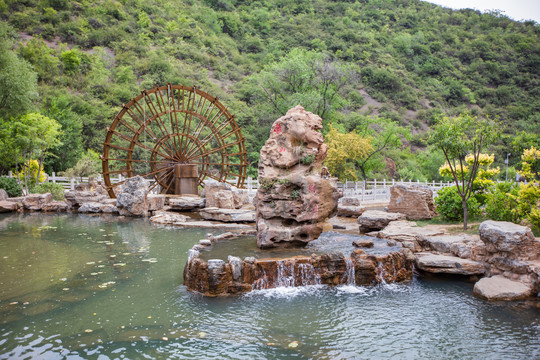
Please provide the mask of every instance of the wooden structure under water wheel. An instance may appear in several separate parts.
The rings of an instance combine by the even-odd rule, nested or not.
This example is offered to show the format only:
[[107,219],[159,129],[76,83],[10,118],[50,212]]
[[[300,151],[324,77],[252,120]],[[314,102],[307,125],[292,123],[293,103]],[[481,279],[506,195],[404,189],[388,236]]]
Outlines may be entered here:
[[107,132],[102,157],[104,183],[109,194],[112,198],[116,197],[114,189],[124,182],[112,183],[111,178],[116,174],[121,174],[127,178],[139,175],[150,181],[150,190],[158,188],[160,193],[169,194],[196,194],[198,186],[204,186],[204,179],[209,178],[243,188],[245,183],[247,163],[244,139],[233,115],[214,97],[193,87],[169,84],[144,91],[123,106],[122,110],[117,114]]

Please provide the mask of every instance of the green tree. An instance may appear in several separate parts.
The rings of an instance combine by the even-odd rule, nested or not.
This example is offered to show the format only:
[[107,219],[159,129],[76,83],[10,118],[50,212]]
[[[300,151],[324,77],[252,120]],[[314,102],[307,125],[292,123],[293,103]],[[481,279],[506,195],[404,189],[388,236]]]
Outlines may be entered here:
[[347,134],[341,133],[329,123],[329,131],[325,137],[325,142],[328,147],[328,153],[324,163],[328,168],[329,172],[334,176],[338,177],[341,181],[348,180],[358,180],[359,163],[369,155],[374,150],[369,139],[365,138],[355,132],[351,132]]
[[12,45],[7,35],[9,30],[0,21],[0,119],[19,116],[32,109],[33,101],[38,97],[37,86],[37,75],[28,62],[18,57],[16,53],[12,50]]
[[[473,192],[473,184],[479,170],[481,158],[480,157],[481,153],[486,147],[494,142],[500,136],[500,129],[495,122],[487,118],[478,118],[465,113],[455,117],[442,117],[432,129],[430,137],[430,142],[441,149],[445,156],[449,170],[456,185],[457,191],[462,200],[463,218],[465,231],[467,228],[467,201],[471,196]],[[469,155],[469,159],[465,160],[467,155]]]
[[[15,171],[18,172],[19,165],[31,164],[33,159],[37,159],[38,164],[35,179],[35,186],[39,181],[43,165],[43,162],[48,153],[49,148],[60,145],[61,125],[55,120],[38,113],[29,113],[17,118],[12,118],[8,121],[3,121],[0,125],[0,133],[2,136],[2,153],[10,157],[4,161],[15,163]],[[28,194],[28,185],[27,178],[25,175],[24,186]]]

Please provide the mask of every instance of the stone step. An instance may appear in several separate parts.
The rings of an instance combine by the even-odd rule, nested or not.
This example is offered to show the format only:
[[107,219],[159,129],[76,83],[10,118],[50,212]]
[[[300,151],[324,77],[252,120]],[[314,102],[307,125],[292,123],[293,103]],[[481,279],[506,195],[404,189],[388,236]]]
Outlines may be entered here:
[[521,282],[508,279],[501,275],[497,275],[489,278],[483,278],[476,283],[474,287],[474,294],[479,297],[488,300],[517,300],[526,298],[532,295],[532,291],[531,287]]
[[434,273],[456,274],[461,275],[479,275],[484,274],[486,270],[484,265],[474,261],[453,256],[427,253],[415,253],[416,261],[416,266],[420,269],[427,272]]

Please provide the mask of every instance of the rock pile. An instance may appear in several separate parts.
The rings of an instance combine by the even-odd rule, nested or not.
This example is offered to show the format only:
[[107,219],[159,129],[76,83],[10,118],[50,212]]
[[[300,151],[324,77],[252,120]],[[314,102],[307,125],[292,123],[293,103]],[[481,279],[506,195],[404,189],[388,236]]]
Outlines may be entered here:
[[303,246],[318,237],[323,229],[322,223],[326,218],[335,214],[340,195],[335,181],[321,177],[322,163],[327,153],[327,147],[320,132],[322,128],[322,121],[320,117],[306,110],[300,106],[296,106],[285,115],[274,122],[269,138],[261,150],[260,155],[258,178],[260,185],[255,199],[256,203],[257,244],[261,248],[296,246]]
[[427,186],[417,185],[408,185],[397,184],[390,188],[391,195],[390,199],[390,203],[388,207],[388,212],[398,212],[404,214],[408,220],[419,220],[430,219],[434,217],[436,213],[433,201],[433,193]]

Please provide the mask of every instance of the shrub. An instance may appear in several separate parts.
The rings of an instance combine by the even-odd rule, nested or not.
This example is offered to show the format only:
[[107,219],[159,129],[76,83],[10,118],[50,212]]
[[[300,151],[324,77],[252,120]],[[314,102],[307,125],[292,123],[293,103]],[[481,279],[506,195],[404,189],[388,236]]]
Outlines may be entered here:
[[308,155],[304,156],[301,160],[301,163],[304,165],[309,165],[313,162],[315,158],[315,154],[311,154],[313,155]]
[[514,210],[517,205],[517,195],[519,188],[516,183],[504,182],[496,184],[493,190],[486,195],[486,213],[489,219],[500,221],[519,222],[519,217]]
[[57,183],[47,182],[48,183],[43,183],[38,185],[33,189],[33,193],[42,194],[47,193],[51,193],[53,197],[54,200],[60,201],[64,199],[64,193],[65,193],[64,189],[62,185]]
[[[462,200],[459,195],[456,187],[452,186],[439,190],[434,201],[437,207],[437,211],[442,218],[452,221],[463,221],[463,215]],[[473,196],[467,200],[468,216],[470,218],[480,215],[480,209],[477,201]]]
[[22,195],[22,190],[17,182],[15,178],[5,177],[0,177],[0,189],[4,189],[7,193],[9,197],[17,197]]

